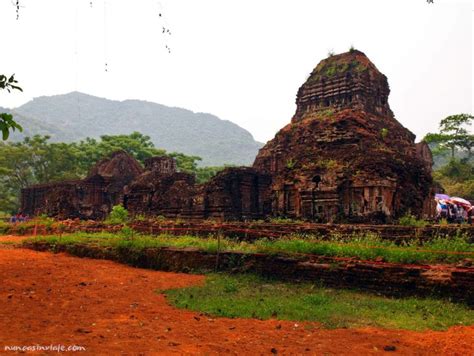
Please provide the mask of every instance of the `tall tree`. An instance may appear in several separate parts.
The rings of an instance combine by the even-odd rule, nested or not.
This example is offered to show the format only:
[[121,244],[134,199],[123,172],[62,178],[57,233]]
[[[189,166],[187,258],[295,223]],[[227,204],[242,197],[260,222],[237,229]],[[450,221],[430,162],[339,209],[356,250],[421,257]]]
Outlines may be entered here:
[[430,133],[425,136],[424,140],[428,143],[434,143],[440,145],[440,147],[449,149],[451,153],[451,159],[455,158],[456,149],[465,150],[470,158],[472,154],[472,150],[474,146],[474,136],[468,132],[467,127],[472,125],[474,120],[474,116],[467,114],[458,114],[456,115],[452,115],[445,118],[439,124],[440,133]]

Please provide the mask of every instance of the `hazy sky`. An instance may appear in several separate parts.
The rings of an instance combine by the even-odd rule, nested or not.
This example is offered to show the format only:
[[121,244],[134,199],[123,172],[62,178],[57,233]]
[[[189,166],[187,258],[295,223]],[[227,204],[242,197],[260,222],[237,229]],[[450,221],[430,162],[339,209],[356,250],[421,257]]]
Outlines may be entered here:
[[[473,111],[473,3],[468,0],[435,0],[435,5],[428,5],[425,0],[206,0],[21,0],[20,19],[16,20],[15,8],[9,0],[0,1],[0,18],[2,23],[0,73],[15,73],[25,93],[0,93],[0,106],[16,107],[35,97],[77,91],[117,100],[140,99],[214,114],[248,129],[256,139],[263,142],[273,137],[277,130],[289,122],[294,113],[296,92],[315,66],[331,50],[338,53],[347,51],[351,45],[364,52],[388,78],[391,89],[390,104],[398,120],[421,138],[426,132],[436,130],[439,120],[450,114]],[[171,35],[161,33],[163,25],[171,30]]]

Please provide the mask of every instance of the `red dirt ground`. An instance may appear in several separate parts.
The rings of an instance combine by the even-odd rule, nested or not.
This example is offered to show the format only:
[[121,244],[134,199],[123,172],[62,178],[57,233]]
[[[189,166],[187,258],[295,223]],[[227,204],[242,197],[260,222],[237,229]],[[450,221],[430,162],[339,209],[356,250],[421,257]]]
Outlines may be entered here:
[[25,236],[7,235],[3,235],[5,236],[0,236],[0,244],[5,243],[15,243],[15,244],[19,243],[24,240],[29,238],[32,236]]
[[[77,258],[63,254],[54,254],[2,246],[0,241],[0,353],[4,352],[5,346],[20,346],[57,344],[82,346],[86,348],[85,354],[210,354],[269,355],[276,352],[280,354],[325,354],[362,355],[384,353],[384,346],[396,346],[394,354],[407,355],[474,355],[474,327],[456,327],[444,332],[415,332],[369,328],[326,330],[313,323],[298,323],[273,320],[263,321],[248,319],[211,318],[195,312],[180,310],[168,305],[164,296],[154,291],[203,283],[204,276],[160,272],[134,268],[107,261]],[[12,241],[10,237],[2,240]]]

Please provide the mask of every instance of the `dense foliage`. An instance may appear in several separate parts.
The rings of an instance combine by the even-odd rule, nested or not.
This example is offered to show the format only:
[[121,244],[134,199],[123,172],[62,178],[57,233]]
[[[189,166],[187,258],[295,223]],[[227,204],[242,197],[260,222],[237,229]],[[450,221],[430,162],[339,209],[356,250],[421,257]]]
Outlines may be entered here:
[[474,163],[472,160],[468,161],[464,159],[454,159],[444,166],[434,172],[434,177],[443,187],[446,191],[446,193],[452,196],[459,196],[469,200],[474,200]]
[[35,136],[26,138],[21,142],[0,142],[0,197],[0,211],[7,212],[15,212],[19,206],[20,189],[33,184],[55,182],[70,179],[79,179],[84,178],[91,167],[99,160],[113,152],[120,149],[124,150],[133,156],[141,163],[148,158],[158,155],[170,155],[176,159],[179,170],[196,174],[198,183],[201,183],[209,179],[224,167],[197,167],[197,162],[201,159],[196,156],[189,156],[179,153],[168,153],[164,150],[155,148],[148,136],[136,132],[129,135],[103,136],[98,140],[88,138],[77,143],[53,143],[49,141],[49,136]]
[[474,200],[474,153],[472,152],[474,147],[474,135],[469,132],[468,128],[474,121],[474,116],[467,114],[450,115],[441,121],[439,127],[439,132],[435,133],[430,133],[425,136],[424,140],[429,143],[432,150],[435,162],[435,168],[434,177],[436,181],[440,183],[449,195],[456,196],[460,196],[470,200]]

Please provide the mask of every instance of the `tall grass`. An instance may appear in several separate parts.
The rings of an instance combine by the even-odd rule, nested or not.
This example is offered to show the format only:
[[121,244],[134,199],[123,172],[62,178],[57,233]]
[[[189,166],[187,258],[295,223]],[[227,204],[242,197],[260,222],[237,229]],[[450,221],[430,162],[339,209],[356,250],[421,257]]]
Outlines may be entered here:
[[[453,238],[443,238],[439,237],[427,242],[414,241],[405,243],[402,247],[392,242],[384,240],[373,234],[355,235],[351,238],[345,238],[334,237],[330,240],[321,240],[317,237],[311,236],[296,236],[278,240],[260,239],[253,242],[237,241],[226,238],[221,238],[220,245],[220,251],[238,251],[252,253],[279,254],[295,255],[306,254],[334,257],[353,257],[363,260],[379,260],[396,263],[455,263],[465,259],[474,257],[474,244],[470,243],[468,236],[460,236]],[[57,236],[48,236],[36,238],[54,244],[89,243],[105,246],[135,250],[150,248],[172,247],[177,248],[195,248],[213,253],[218,250],[218,242],[216,236],[198,237],[186,235],[178,236],[166,234],[155,236],[133,234],[130,229],[124,228],[121,233],[77,233],[61,237]]]

